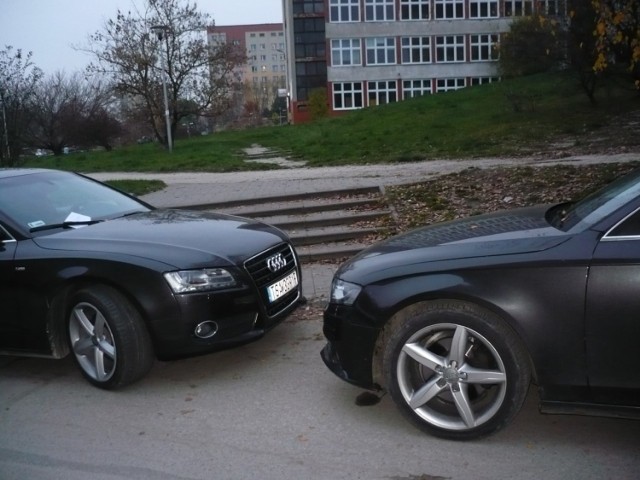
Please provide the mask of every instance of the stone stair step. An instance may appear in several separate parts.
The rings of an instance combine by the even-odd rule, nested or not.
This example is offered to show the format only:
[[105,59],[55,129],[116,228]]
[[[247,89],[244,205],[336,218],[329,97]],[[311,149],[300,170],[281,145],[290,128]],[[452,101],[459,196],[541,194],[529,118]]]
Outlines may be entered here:
[[376,187],[357,187],[359,188],[328,190],[323,192],[303,193],[287,195],[287,194],[273,196],[260,198],[254,198],[213,203],[189,205],[180,207],[195,210],[218,210],[226,212],[237,206],[262,205],[266,204],[284,202],[289,202],[297,200],[308,200],[349,196],[358,196],[367,194],[380,195],[381,193],[380,188]]
[[368,212],[330,212],[332,213],[318,212],[309,215],[289,216],[259,217],[251,217],[271,224],[286,231],[307,228],[314,228],[344,225],[350,225],[363,222],[370,222],[379,221],[386,217],[390,216],[390,211],[384,210],[376,210]]
[[265,198],[193,206],[189,208],[242,216],[260,220],[280,228],[290,236],[303,263],[334,261],[341,261],[352,256],[380,238],[391,227],[393,218],[392,209],[387,205],[382,191],[378,188],[366,187],[346,190],[332,190],[307,194],[284,195]]
[[368,246],[368,244],[360,243],[337,243],[333,244],[329,244],[308,246],[301,246],[296,248],[301,262],[306,263],[311,263],[319,261],[332,260],[341,260],[349,258],[358,253]]
[[372,228],[330,228],[310,229],[287,231],[295,247],[338,242],[349,242],[380,234],[385,229],[374,227]]
[[335,200],[329,199],[299,200],[295,200],[287,202],[265,203],[257,205],[246,205],[223,209],[216,209],[211,211],[221,212],[241,216],[247,216],[253,218],[260,218],[287,215],[296,215],[319,212],[323,212],[341,210],[351,210],[364,209],[369,206],[377,208],[380,204],[380,200],[373,198],[352,198]]

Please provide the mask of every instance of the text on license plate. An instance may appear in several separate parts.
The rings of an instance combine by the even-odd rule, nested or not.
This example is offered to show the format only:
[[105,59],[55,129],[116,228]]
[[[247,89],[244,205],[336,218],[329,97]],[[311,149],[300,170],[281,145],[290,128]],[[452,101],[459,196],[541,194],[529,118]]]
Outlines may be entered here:
[[268,298],[270,302],[273,302],[298,286],[298,278],[297,273],[298,272],[294,271],[282,279],[267,287]]

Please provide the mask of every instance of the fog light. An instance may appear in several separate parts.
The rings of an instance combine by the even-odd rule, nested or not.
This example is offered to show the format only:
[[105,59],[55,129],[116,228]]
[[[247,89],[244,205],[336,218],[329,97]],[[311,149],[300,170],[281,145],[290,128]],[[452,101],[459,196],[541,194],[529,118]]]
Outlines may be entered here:
[[207,339],[213,337],[218,331],[218,324],[213,321],[206,321],[197,325],[193,333],[198,337],[203,339]]

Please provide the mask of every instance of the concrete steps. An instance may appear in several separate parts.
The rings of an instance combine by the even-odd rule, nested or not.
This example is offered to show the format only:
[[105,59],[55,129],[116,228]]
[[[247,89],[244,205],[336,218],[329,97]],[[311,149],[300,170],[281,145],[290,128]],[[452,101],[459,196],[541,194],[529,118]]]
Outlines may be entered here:
[[376,187],[356,189],[327,191],[221,203],[189,206],[190,208],[242,216],[257,219],[273,225],[288,233],[292,240],[303,262],[334,261],[342,261],[395,230],[392,208],[388,206],[382,191]]

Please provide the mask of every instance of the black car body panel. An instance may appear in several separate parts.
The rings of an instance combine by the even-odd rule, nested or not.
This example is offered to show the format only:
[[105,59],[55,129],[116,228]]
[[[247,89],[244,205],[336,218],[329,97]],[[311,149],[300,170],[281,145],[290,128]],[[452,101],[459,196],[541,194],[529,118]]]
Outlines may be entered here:
[[324,313],[324,332],[328,342],[322,352],[323,361],[339,378],[368,389],[383,388],[376,342],[395,314],[418,302],[446,299],[467,302],[493,312],[511,327],[526,346],[540,391],[542,404],[556,411],[568,404],[581,405],[584,410],[603,410],[627,407],[626,413],[640,412],[640,379],[632,369],[640,360],[640,351],[634,343],[640,332],[640,298],[637,294],[640,277],[640,233],[623,238],[608,238],[603,235],[640,208],[640,198],[632,197],[600,214],[580,219],[569,225],[553,224],[549,217],[564,206],[542,206],[496,213],[428,226],[384,241],[365,250],[341,266],[333,278],[359,286],[361,290],[351,306],[331,300]]
[[[295,251],[284,232],[263,223],[234,216],[179,210],[158,210],[131,198],[140,208],[121,216],[98,218],[96,223],[58,227],[38,221],[32,231],[0,209],[0,230],[6,235],[0,245],[0,300],[4,308],[0,324],[0,353],[62,357],[68,352],[64,330],[68,313],[64,301],[73,291],[90,284],[109,285],[124,294],[141,313],[153,342],[155,353],[160,358],[171,358],[203,353],[255,340],[291,313],[301,298],[301,272]],[[215,290],[175,293],[163,276],[166,272],[224,268],[237,280],[236,286]],[[264,269],[270,254],[283,257],[280,270],[268,277],[267,284],[248,270],[247,263],[258,257]],[[265,294],[267,286],[294,272],[299,283],[293,290],[271,304]],[[0,181],[8,182],[17,177],[23,183],[27,177],[42,179],[73,175],[43,170],[0,170]],[[209,338],[198,338],[194,333],[195,326],[204,321],[216,321],[217,333]]]

